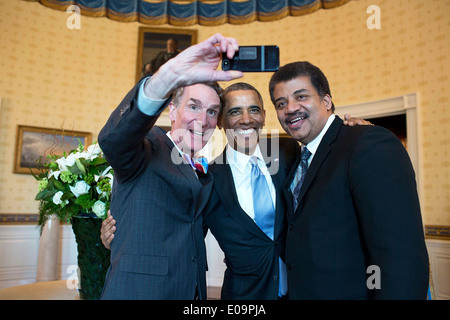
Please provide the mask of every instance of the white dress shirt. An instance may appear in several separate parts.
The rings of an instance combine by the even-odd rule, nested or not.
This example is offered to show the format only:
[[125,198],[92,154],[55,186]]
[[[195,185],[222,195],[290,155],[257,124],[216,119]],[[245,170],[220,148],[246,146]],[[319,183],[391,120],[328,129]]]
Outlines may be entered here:
[[271,194],[272,202],[275,208],[276,201],[275,188],[261,152],[258,144],[254,153],[250,156],[236,151],[227,144],[226,154],[227,162],[230,166],[232,172],[235,188],[240,206],[247,214],[250,218],[254,219],[253,198],[251,184],[251,165],[249,162],[251,156],[256,156],[258,159],[258,165],[262,174],[264,175],[269,186],[269,189]]

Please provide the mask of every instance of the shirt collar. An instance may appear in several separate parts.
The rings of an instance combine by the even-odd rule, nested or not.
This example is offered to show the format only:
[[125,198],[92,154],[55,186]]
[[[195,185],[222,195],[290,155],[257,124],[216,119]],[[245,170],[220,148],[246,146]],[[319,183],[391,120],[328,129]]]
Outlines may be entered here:
[[308,149],[311,153],[313,155],[315,154],[321,141],[323,137],[334,120],[335,118],[335,114],[331,114],[327,120],[326,124],[325,125],[317,137],[310,142],[306,145]]
[[[182,151],[181,150],[174,141],[172,137],[171,136],[171,132],[167,130],[166,135],[172,142],[178,151],[180,155],[184,157],[184,154],[186,154]],[[195,157],[199,157],[203,156],[203,157],[207,158],[204,154],[204,149],[206,148],[204,148],[200,150],[193,156]],[[189,153],[188,155],[190,156]]]
[[249,162],[251,156],[255,156],[257,157],[259,161],[257,162],[264,162],[264,159],[260,150],[259,143],[257,146],[253,154],[252,155],[248,155],[244,153],[239,152],[235,150],[227,144],[226,152],[227,162],[231,165],[238,169],[241,173],[245,170]]
[[174,141],[172,137],[171,138],[171,133],[172,132],[168,131],[167,130],[166,135],[172,142],[180,154],[181,155],[183,156],[184,152],[182,152]]

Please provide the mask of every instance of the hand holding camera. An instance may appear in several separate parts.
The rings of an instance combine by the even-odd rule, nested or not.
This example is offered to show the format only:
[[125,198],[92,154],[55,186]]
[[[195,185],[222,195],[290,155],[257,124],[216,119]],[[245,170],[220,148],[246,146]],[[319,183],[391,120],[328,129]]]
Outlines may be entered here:
[[279,47],[271,45],[272,46],[240,46],[238,50],[231,59],[224,53],[222,56],[222,71],[237,70],[244,72],[274,72],[278,70],[279,66]]

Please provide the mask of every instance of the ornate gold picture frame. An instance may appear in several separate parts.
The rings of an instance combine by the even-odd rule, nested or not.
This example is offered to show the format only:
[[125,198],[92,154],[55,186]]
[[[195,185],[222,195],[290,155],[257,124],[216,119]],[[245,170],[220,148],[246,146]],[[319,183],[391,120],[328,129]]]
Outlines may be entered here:
[[71,130],[56,129],[18,125],[17,129],[16,144],[14,168],[13,172],[24,174],[38,173],[39,160],[43,164],[45,163],[49,154],[61,154],[64,152],[68,152],[77,148],[80,140],[85,147],[91,144],[92,134],[88,132],[75,131]]
[[175,39],[177,43],[177,50],[181,51],[192,45],[196,44],[198,31],[195,29],[160,28],[141,27],[139,29],[138,46],[136,72],[136,83],[145,74],[144,65],[151,62],[152,60],[156,58],[159,53],[166,51],[168,39]]

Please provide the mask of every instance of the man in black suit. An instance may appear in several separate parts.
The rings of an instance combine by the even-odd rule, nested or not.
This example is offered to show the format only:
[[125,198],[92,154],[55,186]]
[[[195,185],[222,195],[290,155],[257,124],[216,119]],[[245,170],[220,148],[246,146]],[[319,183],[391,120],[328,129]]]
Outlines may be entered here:
[[151,68],[151,70],[153,73],[157,71],[162,65],[180,53],[180,52],[177,47],[178,45],[177,40],[173,38],[169,38],[167,41],[166,46],[166,50],[164,51],[159,52],[155,58],[151,60],[150,64]]
[[428,257],[426,249],[414,171],[407,153],[399,140],[388,130],[375,126],[344,126],[342,120],[334,114],[334,107],[327,79],[320,69],[307,62],[298,62],[285,65],[273,74],[269,85],[271,98],[275,106],[279,122],[286,132],[302,144],[302,154],[288,178],[284,192],[289,209],[287,215],[286,263],[288,272],[289,298],[294,299],[425,299],[427,295],[428,275]]
[[[282,200],[282,186],[300,150],[299,145],[295,140],[286,138],[258,139],[265,122],[265,112],[261,95],[254,87],[246,83],[235,83],[224,90],[224,106],[219,127],[224,129],[227,137],[228,143],[223,152],[210,166],[210,172],[214,178],[211,196],[205,208],[204,218],[207,225],[218,242],[225,255],[226,270],[224,276],[221,299],[238,299],[265,300],[283,298],[287,295],[286,267],[284,261],[285,223],[285,206]],[[270,231],[265,233],[256,217],[270,213],[258,211],[254,206],[252,178],[252,157],[256,157],[259,168],[264,176],[266,185],[270,188],[266,197],[270,198],[267,207],[273,208],[274,216],[270,218],[268,227]]]
[[[242,76],[240,72],[225,72],[216,70],[220,60],[220,53],[226,52],[230,59],[238,48],[236,40],[218,34],[188,49],[163,65],[153,77],[145,78],[132,89],[113,113],[99,135],[99,144],[114,172],[114,184],[112,192],[111,210],[115,213],[118,229],[115,240],[111,246],[111,266],[108,271],[101,299],[206,299],[206,259],[202,212],[210,193],[212,182],[211,176],[194,171],[197,167],[192,159],[196,152],[206,144],[216,126],[221,106],[219,86],[209,81],[229,80]],[[172,128],[169,133],[154,125],[163,109],[168,106]],[[174,99],[168,99],[173,92]]]

